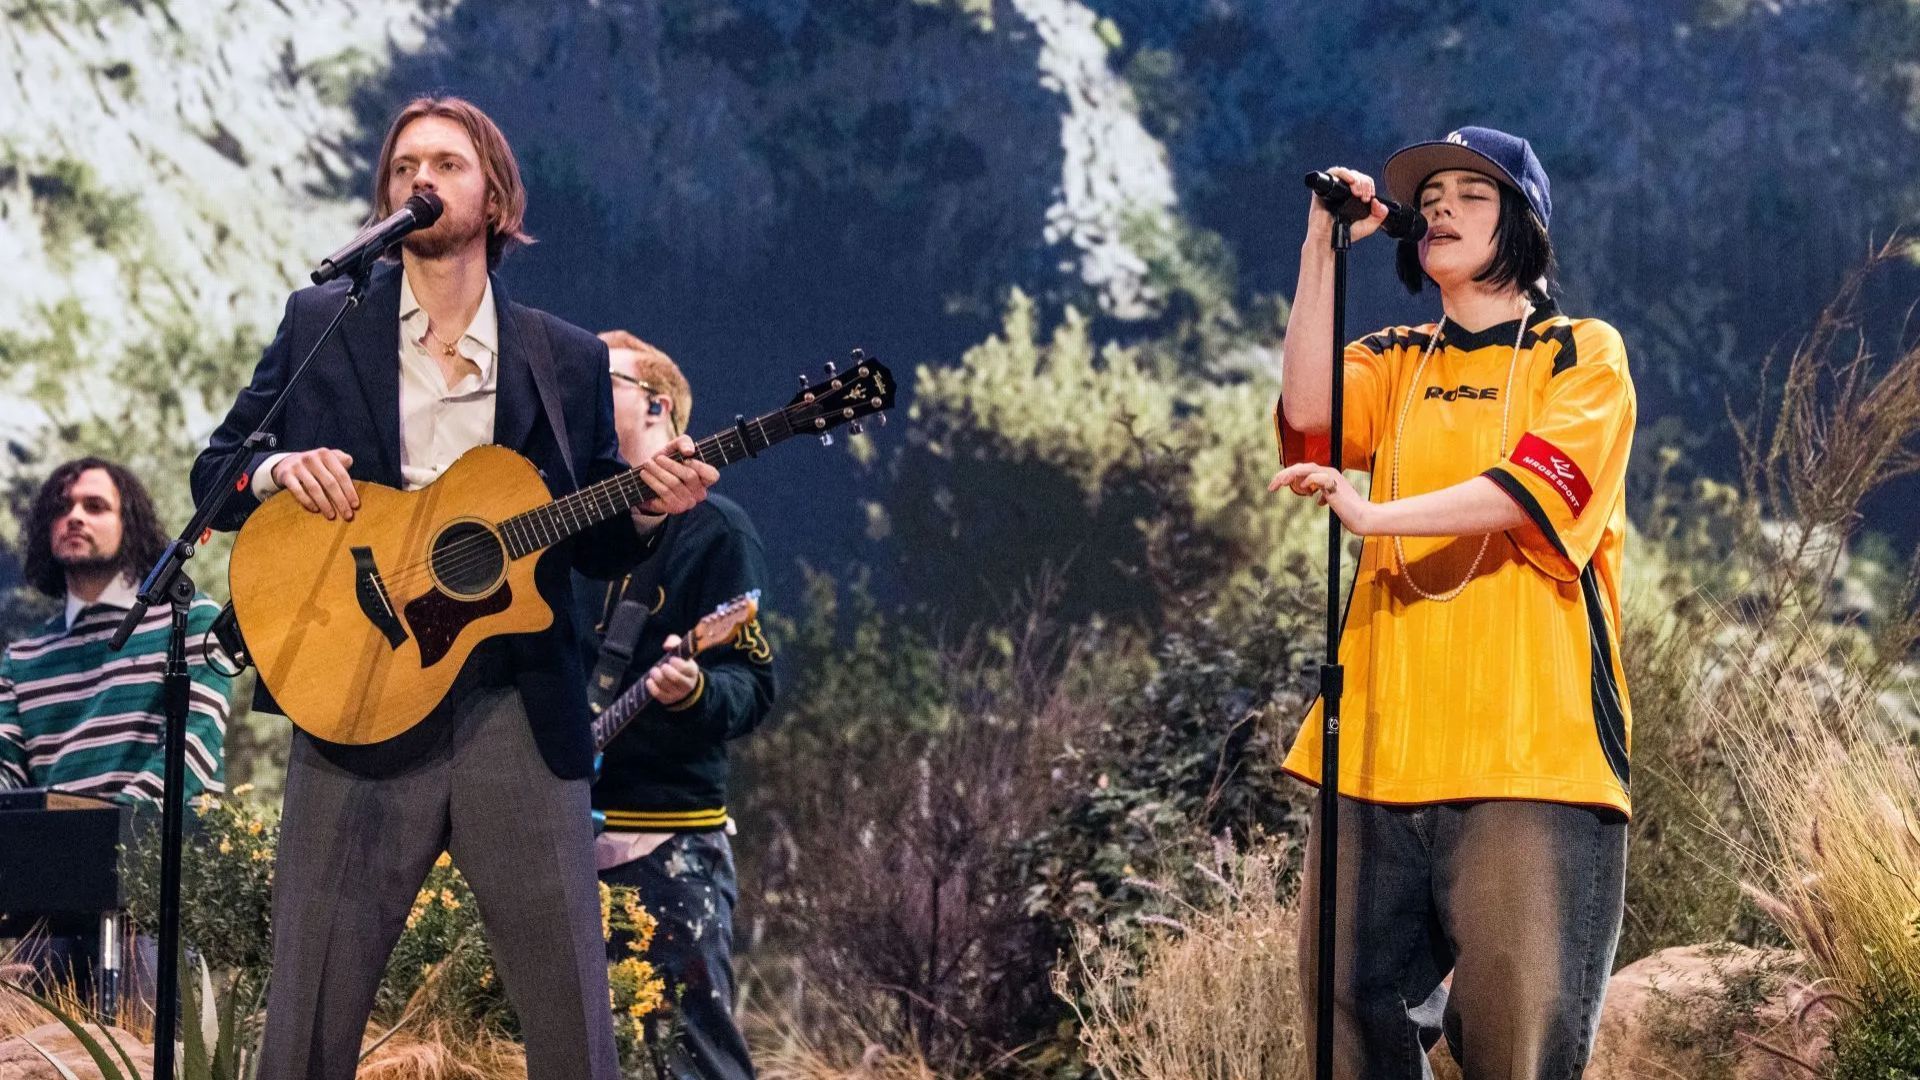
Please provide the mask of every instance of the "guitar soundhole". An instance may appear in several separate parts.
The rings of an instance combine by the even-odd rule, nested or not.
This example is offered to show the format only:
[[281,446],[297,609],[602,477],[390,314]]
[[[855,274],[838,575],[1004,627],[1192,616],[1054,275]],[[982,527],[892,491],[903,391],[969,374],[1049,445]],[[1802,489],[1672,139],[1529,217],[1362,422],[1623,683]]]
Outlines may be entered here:
[[484,524],[476,521],[459,521],[451,524],[435,538],[430,558],[434,576],[444,590],[456,596],[472,598],[483,595],[493,589],[505,574],[506,554],[499,536]]

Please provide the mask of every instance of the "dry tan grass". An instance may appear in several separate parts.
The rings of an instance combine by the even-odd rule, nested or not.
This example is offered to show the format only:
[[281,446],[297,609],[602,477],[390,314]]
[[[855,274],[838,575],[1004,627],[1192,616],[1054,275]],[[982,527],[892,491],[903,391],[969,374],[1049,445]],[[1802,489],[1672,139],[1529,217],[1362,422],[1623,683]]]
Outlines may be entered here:
[[453,1031],[433,1021],[415,1029],[402,1030],[380,1042],[360,1064],[355,1076],[360,1080],[521,1080],[528,1074],[524,1048],[517,1042],[492,1035]]
[[[50,1001],[59,1014],[89,1022],[96,1020],[91,997],[82,995],[70,973],[58,973],[43,982],[40,975],[26,958],[39,946],[41,931],[36,929],[26,937],[16,940],[4,956],[0,956],[0,982],[31,988]],[[0,1039],[9,1038],[37,1028],[49,1022],[54,1016],[48,1010],[17,994],[0,994]],[[150,1008],[131,994],[122,995],[110,1024],[117,1031],[130,1034],[142,1042],[151,1042],[154,1018]]]
[[1754,897],[1838,993],[1849,994],[1879,978],[1920,990],[1920,764],[1913,749],[1880,720],[1873,700],[1850,675],[1826,665],[1789,670],[1756,655],[1745,669],[1774,689],[1765,699],[1739,695],[1717,718],[1748,809],[1759,826],[1758,839],[1745,847]]
[[[1297,914],[1282,880],[1285,850],[1269,844],[1239,855],[1223,849],[1201,868],[1218,885],[1218,899],[1202,907],[1175,901],[1176,916],[1146,917],[1164,929],[1137,952],[1119,940],[1084,939],[1077,952],[1080,997],[1068,997],[1081,1021],[1081,1042],[1089,1060],[1104,1076],[1142,1080],[1284,1080],[1305,1075],[1308,1063],[1298,1024],[1302,1015],[1295,950]],[[1067,997],[1066,972],[1061,972],[1057,988]]]
[[803,1042],[789,1042],[757,1056],[756,1072],[764,1080],[942,1080],[939,1074],[919,1058],[890,1051],[876,1044],[868,1044],[858,1060],[850,1063]]
[[[860,1028],[851,1014],[828,1005],[808,1023],[790,1010],[752,1008],[742,1017],[754,1043],[756,1072],[764,1080],[945,1080],[909,1043],[905,1052],[887,1047]],[[841,1048],[859,1048],[857,1054]]]

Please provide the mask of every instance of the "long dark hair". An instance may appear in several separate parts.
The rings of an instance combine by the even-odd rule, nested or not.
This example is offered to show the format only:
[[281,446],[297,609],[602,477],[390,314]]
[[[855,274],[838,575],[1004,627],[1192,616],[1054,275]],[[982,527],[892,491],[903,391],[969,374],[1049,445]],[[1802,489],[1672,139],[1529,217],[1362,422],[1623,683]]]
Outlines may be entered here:
[[[1487,267],[1475,276],[1475,281],[1501,286],[1516,285],[1537,303],[1557,290],[1557,261],[1546,230],[1521,194],[1505,184],[1496,184],[1500,193],[1500,211],[1494,238],[1494,254]],[[1399,241],[1396,253],[1396,274],[1411,294],[1418,294],[1431,279],[1420,262],[1418,243],[1414,241]]]
[[51,526],[68,508],[68,492],[77,478],[88,469],[105,470],[120,496],[121,540],[115,562],[123,572],[138,576],[156,563],[168,543],[149,493],[137,477],[120,464],[90,456],[66,462],[55,469],[36,494],[28,516],[24,570],[27,580],[43,594],[58,599],[67,595],[65,568],[52,555]]

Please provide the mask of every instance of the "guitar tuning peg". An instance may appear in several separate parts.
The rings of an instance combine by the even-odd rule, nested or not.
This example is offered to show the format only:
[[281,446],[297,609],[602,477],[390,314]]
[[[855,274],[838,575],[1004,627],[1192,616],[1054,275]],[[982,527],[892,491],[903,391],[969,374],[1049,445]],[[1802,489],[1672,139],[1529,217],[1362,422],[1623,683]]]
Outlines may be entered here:
[[832,446],[834,441],[832,434],[829,432],[821,434],[819,438],[822,446]]
[[864,350],[857,348],[850,351],[850,362],[856,365],[863,361],[865,358]]
[[810,388],[810,383],[808,377],[804,373],[799,375],[799,381],[801,389],[804,390]]
[[888,423],[888,417],[886,413],[882,412],[882,413],[877,414],[877,420],[880,427],[886,427]]
[[837,365],[830,361],[824,364],[826,376],[830,378],[837,374]]
[[861,421],[855,420],[849,424],[850,433],[857,436],[863,434],[864,429]]

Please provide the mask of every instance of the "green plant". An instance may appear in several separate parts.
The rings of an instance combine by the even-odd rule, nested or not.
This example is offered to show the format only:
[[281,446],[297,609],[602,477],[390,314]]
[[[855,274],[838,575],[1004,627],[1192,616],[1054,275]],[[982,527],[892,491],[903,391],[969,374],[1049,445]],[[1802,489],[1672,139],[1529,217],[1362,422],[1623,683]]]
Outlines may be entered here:
[[1833,1080],[1913,1080],[1920,1077],[1920,988],[1877,979],[1862,990],[1858,1008],[1838,1026],[1833,1039]]
[[[203,796],[192,805],[182,853],[181,938],[215,971],[234,972],[250,982],[263,984],[271,961],[270,923],[274,861],[278,837],[278,811],[249,800],[250,790],[243,785],[226,796]],[[126,855],[130,916],[143,933],[157,934],[160,842],[157,815],[147,815],[151,828],[140,828]]]

